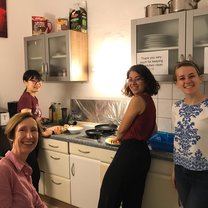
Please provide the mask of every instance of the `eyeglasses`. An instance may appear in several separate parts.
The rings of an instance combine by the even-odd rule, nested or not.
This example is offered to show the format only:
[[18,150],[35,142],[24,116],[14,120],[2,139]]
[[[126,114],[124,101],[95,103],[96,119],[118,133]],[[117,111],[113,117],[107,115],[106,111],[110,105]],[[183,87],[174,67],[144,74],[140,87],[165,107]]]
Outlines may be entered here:
[[128,77],[127,81],[129,84],[133,83],[137,83],[138,84],[142,82],[143,80],[144,82],[144,79],[140,77],[136,77],[135,79],[129,78]]
[[32,79],[27,81],[31,81],[35,86],[38,82],[38,84],[42,84],[42,80]]

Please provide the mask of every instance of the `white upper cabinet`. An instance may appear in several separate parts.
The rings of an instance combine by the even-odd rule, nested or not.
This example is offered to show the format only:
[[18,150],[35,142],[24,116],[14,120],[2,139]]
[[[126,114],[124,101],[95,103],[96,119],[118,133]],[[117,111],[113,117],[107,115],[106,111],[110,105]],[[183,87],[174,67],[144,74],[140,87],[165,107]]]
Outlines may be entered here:
[[36,36],[24,37],[25,59],[25,66],[26,70],[31,69],[36,70],[41,73],[45,81],[88,81],[88,44],[87,35],[88,34],[70,30],[55,32]]
[[[150,17],[146,18],[131,20],[131,36],[132,58],[132,64],[142,63],[150,67],[154,67],[154,73],[156,77],[159,81],[172,81],[173,77],[174,67],[178,61],[187,60],[193,60],[199,65],[203,72],[208,73],[208,70],[204,69],[204,66],[206,66],[205,59],[205,48],[208,47],[208,12],[207,8],[200,8],[202,9],[197,9],[173,13]],[[157,69],[160,65],[166,66],[164,73],[160,71],[157,73]]]

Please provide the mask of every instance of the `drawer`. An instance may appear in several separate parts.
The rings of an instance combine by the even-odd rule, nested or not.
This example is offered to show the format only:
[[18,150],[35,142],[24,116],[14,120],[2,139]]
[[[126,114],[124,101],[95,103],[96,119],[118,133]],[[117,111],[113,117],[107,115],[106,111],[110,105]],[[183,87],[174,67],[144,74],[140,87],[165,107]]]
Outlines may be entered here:
[[107,163],[111,163],[113,158],[114,158],[114,157],[116,153],[116,151],[104,149],[100,149],[100,161]]
[[48,150],[45,150],[41,149],[39,153],[38,158],[40,169],[41,170],[44,172],[49,173],[67,178],[70,178],[69,167],[70,169],[70,162],[69,155]]
[[82,156],[89,158],[96,159],[96,160],[100,160],[101,149],[99,148],[89,146],[85,145],[76,144],[74,143],[70,143],[70,154],[72,154]]
[[59,200],[69,204],[71,203],[70,185],[70,180],[57,176],[50,174],[45,174],[45,195]]
[[44,150],[45,149],[54,151],[68,154],[69,153],[68,148],[68,142],[62,141],[51,139],[42,139],[41,142],[41,146]]

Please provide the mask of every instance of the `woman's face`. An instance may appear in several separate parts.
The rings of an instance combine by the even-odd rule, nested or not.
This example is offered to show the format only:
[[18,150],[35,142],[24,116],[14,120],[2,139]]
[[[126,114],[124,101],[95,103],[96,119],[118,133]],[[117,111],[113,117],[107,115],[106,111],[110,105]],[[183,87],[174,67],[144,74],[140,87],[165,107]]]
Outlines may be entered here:
[[143,78],[138,73],[134,71],[130,71],[128,81],[128,85],[131,91],[134,95],[138,95],[142,93],[143,93],[143,92],[145,88],[145,83]]
[[177,68],[175,74],[176,72],[176,84],[177,86],[184,94],[191,95],[199,91],[200,89],[200,84],[202,83],[202,79],[198,74],[196,70],[193,66],[183,66],[179,68]]
[[26,85],[27,92],[31,93],[32,94],[36,94],[34,93],[38,92],[42,85],[42,81],[35,79],[30,79],[32,80],[24,81],[25,87]]
[[12,150],[19,158],[25,160],[30,152],[35,149],[36,146],[38,142],[38,129],[37,122],[32,118],[26,118],[20,123],[16,126],[15,131]]

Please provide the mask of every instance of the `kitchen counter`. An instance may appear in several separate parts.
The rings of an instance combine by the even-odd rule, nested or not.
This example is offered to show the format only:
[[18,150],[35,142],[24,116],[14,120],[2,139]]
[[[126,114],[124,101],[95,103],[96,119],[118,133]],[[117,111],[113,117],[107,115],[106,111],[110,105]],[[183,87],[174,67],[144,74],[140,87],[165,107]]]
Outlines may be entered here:
[[[86,145],[105,149],[117,151],[118,147],[109,145],[105,143],[105,141],[106,137],[102,137],[99,139],[98,140],[96,139],[87,138],[84,132],[78,134],[62,133],[64,134],[57,135],[53,135],[49,138],[57,140],[66,141],[70,143],[74,143]],[[172,153],[167,152],[163,152],[155,151],[151,150],[151,156],[154,158],[166,160],[170,161],[174,160],[172,158]],[[43,138],[46,139],[48,138]]]

